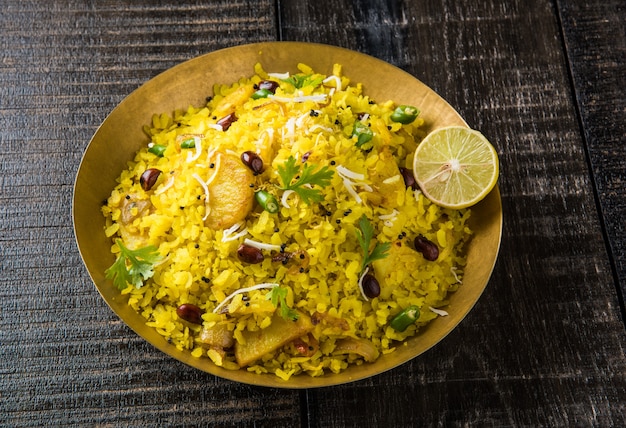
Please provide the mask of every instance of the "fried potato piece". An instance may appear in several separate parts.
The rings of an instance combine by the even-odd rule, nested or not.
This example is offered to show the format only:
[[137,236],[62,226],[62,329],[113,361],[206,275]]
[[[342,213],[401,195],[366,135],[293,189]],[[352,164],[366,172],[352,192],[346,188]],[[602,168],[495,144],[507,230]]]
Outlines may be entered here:
[[219,156],[221,156],[219,169],[215,178],[209,186],[210,199],[209,204],[210,213],[205,222],[206,226],[215,230],[227,228],[244,219],[253,208],[254,196],[254,190],[249,185],[254,182],[254,177],[252,171],[242,163],[240,159],[234,155],[221,153]]
[[136,194],[130,194],[122,200],[121,208],[121,213],[119,221],[119,229],[122,239],[127,247],[131,249],[136,249],[147,245],[148,239],[147,235],[142,235],[137,227],[133,224],[136,219],[150,214],[154,208],[150,201],[146,199],[141,199],[141,196]]
[[230,348],[235,344],[232,331],[229,330],[226,325],[217,324],[212,327],[203,329],[200,335],[200,341],[204,344],[208,345],[211,347],[226,349]]
[[238,106],[244,104],[251,97],[255,90],[252,84],[241,86],[220,100],[214,109],[212,114],[218,118],[218,119],[234,112]]
[[298,311],[299,316],[297,321],[286,320],[277,313],[273,316],[271,324],[266,328],[255,331],[244,331],[242,334],[246,343],[235,343],[235,357],[238,364],[242,367],[249,365],[263,356],[276,350],[294,340],[308,334],[314,327],[309,316]]
[[130,194],[122,200],[121,215],[120,220],[123,225],[129,225],[137,218],[141,217],[148,214],[152,211],[153,207],[149,199],[141,199],[140,195]]

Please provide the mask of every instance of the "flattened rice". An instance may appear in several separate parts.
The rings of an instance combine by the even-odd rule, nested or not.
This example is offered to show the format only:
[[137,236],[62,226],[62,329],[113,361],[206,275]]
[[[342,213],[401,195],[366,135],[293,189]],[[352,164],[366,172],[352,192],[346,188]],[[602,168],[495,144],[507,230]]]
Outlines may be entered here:
[[[471,210],[447,210],[432,204],[415,186],[410,172],[414,150],[424,136],[417,110],[386,101],[379,103],[364,95],[361,83],[353,84],[336,64],[330,75],[321,75],[302,63],[297,74],[268,73],[257,64],[252,77],[214,86],[214,93],[204,106],[154,115],[152,123],[144,127],[149,140],[122,172],[102,211],[106,219],[106,235],[112,239],[112,250],[122,271],[107,270],[135,310],[172,345],[227,369],[274,374],[285,380],[300,373],[315,376],[339,372],[351,365],[366,364],[388,353],[435,318],[446,315],[447,295],[461,286],[465,261],[463,247],[472,234],[467,225]],[[416,307],[418,318],[399,331],[390,322],[405,309]],[[437,260],[428,260],[412,244],[418,236],[436,246]],[[123,257],[139,252],[134,261]],[[133,280],[123,278],[124,267]]]

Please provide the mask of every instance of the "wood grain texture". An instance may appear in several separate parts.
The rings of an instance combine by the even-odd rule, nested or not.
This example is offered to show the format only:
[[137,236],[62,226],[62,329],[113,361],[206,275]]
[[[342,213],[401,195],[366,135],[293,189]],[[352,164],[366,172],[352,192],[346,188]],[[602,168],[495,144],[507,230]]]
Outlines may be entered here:
[[70,205],[74,178],[84,149],[93,133],[111,109],[140,84],[173,65],[209,51],[254,40],[275,40],[276,25],[273,2],[141,2],[7,1],[0,15],[0,164],[0,300],[0,426],[254,426],[298,426],[300,393],[288,391],[270,391],[226,382],[180,364],[151,347],[121,323],[100,298],[83,267],[74,242]]
[[[615,285],[624,282],[624,63],[624,9],[619,1],[436,1],[428,0],[190,1],[6,1],[0,15],[0,308],[0,426],[333,426],[626,426],[626,336]],[[276,38],[327,43],[358,50],[394,64],[416,76],[448,100],[474,128],[480,129],[497,147],[503,167],[500,182],[504,208],[505,226],[500,258],[486,292],[466,320],[441,343],[416,360],[371,379],[339,387],[298,392],[251,387],[218,379],[180,364],[146,344],[105,306],[84,269],[74,242],[70,205],[74,178],[86,144],[108,112],[141,83],[179,62],[221,47]],[[596,185],[600,211],[593,196]]]
[[500,154],[505,227],[500,261],[483,298],[462,325],[435,348],[406,366],[356,385],[309,392],[310,426],[334,426],[385,423],[391,426],[421,426],[618,425],[625,422],[624,391],[624,334],[613,278],[594,201],[584,147],[570,85],[567,60],[560,46],[559,23],[553,4],[544,1],[496,3],[434,2],[337,1],[324,3],[312,2],[286,5],[281,18],[284,38],[339,44],[356,49],[388,61],[412,73],[445,97],[470,123],[490,138]]
[[626,179],[626,88],[626,5],[620,1],[588,2],[559,2],[559,11],[562,23],[564,39],[585,139],[608,241],[613,258],[621,292],[622,304],[626,295],[626,197],[624,193]]

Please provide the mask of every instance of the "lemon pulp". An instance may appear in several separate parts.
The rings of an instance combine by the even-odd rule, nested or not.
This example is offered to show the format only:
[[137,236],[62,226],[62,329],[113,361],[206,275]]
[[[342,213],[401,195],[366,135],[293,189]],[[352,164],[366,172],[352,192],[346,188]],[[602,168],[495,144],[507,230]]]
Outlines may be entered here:
[[428,134],[418,146],[415,153],[413,165],[413,170],[416,181],[425,196],[439,206],[455,209],[461,209],[474,205],[487,196],[496,184],[499,171],[498,157],[495,149],[487,139],[479,132],[466,127],[458,126],[452,126],[438,129]]

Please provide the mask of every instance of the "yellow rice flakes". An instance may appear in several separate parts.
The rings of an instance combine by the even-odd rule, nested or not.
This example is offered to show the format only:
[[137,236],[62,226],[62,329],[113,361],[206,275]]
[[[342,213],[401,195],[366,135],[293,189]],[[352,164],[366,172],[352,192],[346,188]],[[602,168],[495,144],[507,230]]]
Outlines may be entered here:
[[[352,85],[338,64],[333,67],[334,78],[317,74],[303,63],[298,65],[302,75],[323,79],[325,83],[294,89],[292,85],[270,75],[257,64],[254,76],[229,85],[215,85],[213,99],[205,106],[154,115],[151,124],[143,128],[151,140],[123,170],[102,212],[106,218],[105,234],[112,239],[121,238],[130,249],[153,244],[165,258],[155,266],[154,275],[139,288],[130,285],[121,292],[128,297],[128,304],[175,347],[229,369],[239,369],[231,350],[207,346],[200,341],[202,330],[223,324],[239,346],[246,346],[243,332],[267,329],[277,308],[267,298],[268,288],[235,295],[218,314],[212,311],[236,290],[262,283],[278,284],[288,290],[287,304],[308,316],[324,315],[309,334],[299,339],[315,351],[304,356],[292,342],[271,352],[244,369],[257,373],[273,373],[283,379],[303,373],[313,376],[340,372],[351,365],[364,364],[363,357],[354,354],[334,355],[336,340],[348,338],[367,339],[383,354],[393,352],[400,342],[418,333],[419,328],[439,316],[429,309],[447,305],[447,295],[459,287],[465,263],[463,246],[471,234],[467,224],[470,210],[454,211],[438,208],[417,191],[405,187],[397,167],[411,167],[414,149],[423,136],[421,118],[406,126],[389,120],[396,105],[391,101],[376,103],[364,94],[361,84]],[[205,225],[211,192],[202,186],[220,172],[220,156],[239,155],[245,151],[257,152],[264,161],[265,171],[254,177],[253,188],[268,191],[280,201],[284,194],[278,170],[290,157],[332,170],[331,185],[321,189],[323,201],[306,205],[297,194],[289,195],[274,215],[256,205],[234,231],[214,230]],[[374,242],[389,242],[392,246],[388,257],[369,266],[382,284],[380,297],[364,300],[358,285],[363,254],[357,240],[356,225],[364,214],[375,229]],[[237,259],[237,249],[245,238],[283,248],[286,253],[303,254],[307,265],[295,258],[285,264],[271,260],[277,251],[263,250],[265,257],[260,264],[246,264]],[[388,327],[391,319],[410,304],[421,307],[419,320],[402,333]],[[438,245],[441,254],[435,263],[427,261],[411,247],[415,236],[422,235]],[[204,313],[202,327],[180,319],[175,309],[183,303],[196,304]],[[273,98],[251,99],[252,85],[268,78],[280,84]],[[365,149],[356,147],[352,131],[357,120],[367,123],[374,136]],[[142,189],[139,177],[149,167],[162,171],[152,189]],[[217,127],[218,114],[233,111],[238,119],[225,132]],[[338,167],[352,172],[353,193],[348,189]],[[196,136],[197,148],[181,148],[180,140]],[[148,151],[153,145],[166,146],[162,158]],[[324,102],[315,97],[322,94],[327,98]],[[299,101],[284,101],[297,96]],[[227,239],[238,232],[239,238]]]

